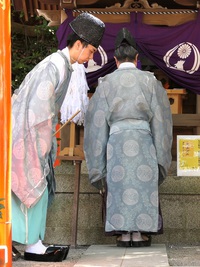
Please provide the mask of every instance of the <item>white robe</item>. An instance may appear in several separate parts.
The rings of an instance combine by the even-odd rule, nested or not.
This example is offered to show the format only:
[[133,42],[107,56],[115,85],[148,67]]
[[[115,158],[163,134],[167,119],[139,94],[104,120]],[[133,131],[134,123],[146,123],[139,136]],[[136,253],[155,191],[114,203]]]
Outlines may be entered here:
[[39,238],[44,237],[46,219],[48,196],[48,192],[47,187],[48,183],[46,178],[50,171],[49,160],[50,153],[53,162],[55,160],[57,148],[56,138],[53,136],[57,122],[58,113],[66,94],[71,76],[73,70],[69,61],[69,52],[67,47],[61,51],[54,53],[46,58],[37,65],[33,69],[25,78],[19,88],[14,93],[12,97],[12,190],[12,220],[13,230],[12,234],[13,240],[25,244],[29,244],[37,242]]

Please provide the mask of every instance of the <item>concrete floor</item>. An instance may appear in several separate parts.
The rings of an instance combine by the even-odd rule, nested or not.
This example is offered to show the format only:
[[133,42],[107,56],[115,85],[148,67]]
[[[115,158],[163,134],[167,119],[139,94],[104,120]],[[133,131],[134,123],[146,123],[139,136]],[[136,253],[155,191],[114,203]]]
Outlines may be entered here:
[[[114,244],[112,245],[101,245],[81,246],[76,248],[70,248],[69,253],[67,259],[62,262],[52,263],[54,262],[49,263],[37,262],[25,261],[21,258],[13,262],[13,267],[40,267],[44,266],[53,267],[117,267],[149,267],[186,266],[196,266],[200,267],[200,245],[174,245],[154,244],[150,247],[142,248],[119,248]],[[23,246],[17,246],[17,248],[23,254]]]

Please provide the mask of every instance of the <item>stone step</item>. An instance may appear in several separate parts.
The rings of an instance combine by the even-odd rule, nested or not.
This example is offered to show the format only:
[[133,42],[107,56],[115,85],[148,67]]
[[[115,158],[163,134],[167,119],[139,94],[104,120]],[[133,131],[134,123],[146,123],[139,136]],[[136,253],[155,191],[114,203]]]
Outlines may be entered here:
[[150,247],[136,248],[128,248],[116,247],[116,243],[112,245],[93,245],[89,246],[86,250],[79,251],[79,254],[76,254],[77,250],[70,249],[69,255],[65,261],[61,262],[42,262],[24,261],[22,258],[12,264],[13,267],[21,267],[25,266],[32,267],[46,267],[44,266],[53,267],[96,267],[94,266],[103,267],[145,267],[169,267],[166,246],[163,244],[154,244]]
[[93,245],[88,248],[84,254],[80,259],[73,267],[93,267],[97,266],[106,267],[145,267],[165,267],[169,266],[168,261],[166,246],[162,244],[156,245],[158,244],[154,244],[150,247],[134,248],[128,248],[116,247],[116,245]]

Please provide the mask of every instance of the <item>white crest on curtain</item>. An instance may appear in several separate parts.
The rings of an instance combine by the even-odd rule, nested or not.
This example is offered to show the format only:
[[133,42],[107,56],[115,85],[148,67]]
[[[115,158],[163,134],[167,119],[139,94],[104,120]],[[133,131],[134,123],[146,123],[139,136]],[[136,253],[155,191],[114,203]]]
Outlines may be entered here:
[[87,93],[89,89],[86,78],[85,72],[85,68],[83,64],[74,63],[72,66],[73,66],[74,71],[73,71],[69,86],[64,100],[60,110],[61,114],[61,123],[65,124],[64,123],[78,111],[80,110],[80,112],[71,120],[76,124],[80,125],[84,123],[84,116],[87,109],[89,103],[89,99],[87,95]]

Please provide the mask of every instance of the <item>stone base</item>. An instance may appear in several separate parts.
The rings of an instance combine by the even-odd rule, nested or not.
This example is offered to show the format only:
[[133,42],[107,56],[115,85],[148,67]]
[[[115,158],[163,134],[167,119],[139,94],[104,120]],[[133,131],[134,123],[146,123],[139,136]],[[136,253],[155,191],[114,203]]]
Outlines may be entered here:
[[[200,210],[199,206],[200,200],[200,177],[176,177],[176,162],[173,162],[168,176],[164,182],[160,187],[160,200],[164,223],[164,235],[153,236],[152,242],[157,244],[166,243],[192,243],[190,244],[198,243],[200,239]],[[72,222],[73,197],[74,183],[74,165],[70,162],[62,162],[62,164],[55,168],[55,172],[57,184],[57,189],[55,199],[52,205],[48,210],[47,223],[45,242],[50,244],[54,243],[61,244],[71,244]],[[116,237],[108,237],[104,235],[104,228],[102,222],[102,199],[99,193],[95,188],[91,186],[88,180],[87,169],[84,160],[81,169],[81,179],[79,199],[79,213],[78,222],[77,245],[108,244],[115,244]]]

